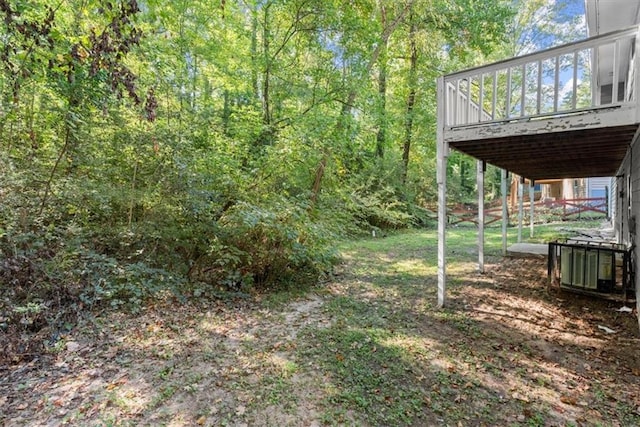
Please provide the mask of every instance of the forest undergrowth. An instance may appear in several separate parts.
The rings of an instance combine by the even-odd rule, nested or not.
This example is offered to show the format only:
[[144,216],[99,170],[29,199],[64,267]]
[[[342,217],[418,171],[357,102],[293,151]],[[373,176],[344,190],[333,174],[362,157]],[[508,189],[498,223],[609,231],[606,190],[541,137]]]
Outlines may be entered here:
[[[382,238],[358,239],[340,246],[342,260],[322,283],[309,289],[194,299],[181,303],[170,298],[143,306],[136,314],[119,311],[88,312],[60,331],[45,327],[29,337],[40,346],[29,355],[1,360],[0,419],[6,426],[75,424],[90,425],[262,425],[266,426],[363,425],[629,426],[640,422],[640,360],[636,351],[639,341],[636,313],[620,309],[633,303],[589,298],[548,287],[545,260],[499,257],[499,234],[490,232],[485,275],[475,272],[473,228],[450,232],[453,253],[449,266],[448,304],[445,309],[436,309],[435,231],[398,232]],[[562,233],[573,230],[570,225],[561,224]]]

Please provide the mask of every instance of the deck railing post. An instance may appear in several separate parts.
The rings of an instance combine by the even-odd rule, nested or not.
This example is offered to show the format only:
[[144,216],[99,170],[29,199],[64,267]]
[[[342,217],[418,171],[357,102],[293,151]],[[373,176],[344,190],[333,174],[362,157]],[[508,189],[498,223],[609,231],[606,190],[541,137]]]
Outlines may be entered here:
[[506,93],[505,108],[505,114],[504,118],[508,120],[510,118],[511,102],[512,79],[512,74],[510,65],[507,69]]
[[614,46],[613,66],[612,89],[612,104],[618,103],[618,99],[619,97],[618,93],[619,79],[620,53],[620,41],[616,39]]
[[555,59],[554,85],[554,107],[553,111],[554,113],[558,111],[559,101],[558,97],[559,97],[560,72],[560,56],[556,56]]
[[521,69],[521,89],[520,110],[520,116],[523,117],[527,114],[525,114],[526,102],[525,104],[526,96],[526,65],[527,64],[523,63]]
[[491,120],[495,120],[496,118],[497,88],[498,79],[496,70],[494,70],[492,80],[492,99],[491,116]]
[[478,111],[478,121],[479,123],[483,121],[484,103],[484,76],[481,72],[479,80],[479,90]]
[[572,102],[572,109],[575,110],[577,106],[577,91],[578,85],[577,87],[578,75],[578,51],[574,51],[573,62],[573,73]]
[[597,46],[592,48],[593,50],[590,67],[591,81],[591,89],[592,107],[599,106],[601,102],[601,91],[597,84],[597,74],[598,54],[599,46]]
[[537,62],[538,67],[537,68],[537,83],[536,106],[536,114],[540,114],[541,113],[542,91],[542,75],[543,71],[542,62],[543,61],[539,60]]
[[466,109],[466,117],[465,124],[469,124],[473,122],[472,115],[472,100],[471,102],[472,96],[471,90],[472,82],[472,78],[471,76],[467,78]]

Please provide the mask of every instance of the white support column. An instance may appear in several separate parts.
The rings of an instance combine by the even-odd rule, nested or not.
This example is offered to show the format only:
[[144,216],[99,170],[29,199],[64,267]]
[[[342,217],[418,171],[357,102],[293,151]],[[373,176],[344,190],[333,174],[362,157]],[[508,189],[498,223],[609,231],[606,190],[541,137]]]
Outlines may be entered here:
[[523,195],[524,179],[525,178],[521,177],[518,186],[518,231],[517,242],[520,243],[522,242],[523,214]]
[[501,184],[502,206],[502,252],[505,257],[507,253],[507,231],[508,219],[507,196],[507,172],[504,168],[501,171]]
[[437,305],[441,308],[445,306],[446,276],[446,228],[447,222],[446,189],[446,173],[447,167],[448,145],[444,140],[444,132],[446,107],[446,101],[444,97],[444,78],[440,77],[437,81],[437,97],[438,101],[437,120],[437,176],[438,198],[438,301]]
[[478,203],[478,270],[480,273],[484,273],[484,232],[485,222],[484,189],[484,174],[486,166],[485,162],[478,160],[477,163],[477,181]]
[[529,185],[530,210],[530,237],[533,238],[534,236],[534,208],[535,210],[534,201],[534,188],[535,184],[533,180],[530,180]]

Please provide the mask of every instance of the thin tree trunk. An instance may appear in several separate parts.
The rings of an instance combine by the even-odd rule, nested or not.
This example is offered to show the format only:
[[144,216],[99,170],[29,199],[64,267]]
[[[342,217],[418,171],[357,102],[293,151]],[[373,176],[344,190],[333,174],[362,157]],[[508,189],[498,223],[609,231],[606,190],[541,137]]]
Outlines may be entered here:
[[271,72],[270,49],[270,39],[271,37],[269,29],[269,12],[270,4],[267,4],[264,8],[263,37],[264,72],[263,77],[262,103],[263,105],[263,124],[268,127],[271,123],[270,98],[270,76]]
[[417,71],[418,53],[415,39],[416,27],[413,21],[413,16],[410,16],[411,24],[409,33],[410,49],[409,91],[407,99],[407,103],[405,125],[405,135],[403,147],[402,164],[402,184],[406,184],[411,145],[412,141],[412,136],[414,117],[414,110],[416,97]]
[[45,185],[44,193],[41,200],[40,207],[38,213],[38,217],[42,214],[46,206],[51,189],[52,183],[59,166],[67,151],[69,147],[72,138],[71,133],[71,129],[68,123],[65,130],[65,137],[63,146],[49,175],[49,177]]
[[[136,184],[138,168],[138,158],[135,159],[133,175],[131,186],[130,204],[129,208],[128,217],[128,228],[131,229],[132,222],[133,218],[133,213],[135,202],[135,196]],[[137,158],[137,153],[136,156]]]
[[251,57],[252,63],[251,80],[253,92],[254,99],[257,101],[259,98],[258,69],[257,44],[258,19],[257,12],[254,8],[251,12],[252,13],[251,34]]
[[[386,132],[387,128],[386,107],[387,83],[387,54],[388,42],[384,41],[380,55],[379,65],[378,82],[379,105],[378,118],[379,122],[378,127],[378,131],[376,137],[376,154],[379,158],[383,158],[386,142]],[[383,4],[380,7],[382,28],[386,28],[386,10]]]
[[229,136],[230,134],[229,130],[230,126],[231,111],[230,98],[229,90],[225,89],[223,95],[223,100],[224,100],[222,116],[223,122],[223,131],[226,136]]

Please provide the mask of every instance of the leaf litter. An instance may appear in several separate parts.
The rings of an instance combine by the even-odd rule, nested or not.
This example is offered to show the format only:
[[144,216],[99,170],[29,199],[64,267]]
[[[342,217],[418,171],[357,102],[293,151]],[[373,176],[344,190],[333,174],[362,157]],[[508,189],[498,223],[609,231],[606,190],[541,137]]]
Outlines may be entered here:
[[[616,311],[620,304],[547,289],[544,260],[496,259],[481,277],[470,267],[460,269],[447,309],[437,310],[428,293],[435,293],[435,277],[418,276],[383,283],[374,275],[365,278],[358,270],[359,257],[351,258],[338,279],[300,298],[273,308],[258,299],[177,305],[159,304],[136,315],[113,313],[83,320],[55,346],[50,345],[27,361],[3,360],[0,369],[0,423],[6,426],[39,425],[198,425],[317,426],[327,424],[378,424],[391,419],[402,425],[636,425],[640,423],[640,360],[637,316],[633,313]],[[385,254],[386,264],[400,261],[395,254]],[[339,331],[353,333],[343,345]],[[417,392],[414,406],[407,406],[412,391]],[[604,324],[616,329],[615,335],[601,329]],[[368,390],[348,381],[357,377]],[[359,372],[342,372],[345,367]]]

